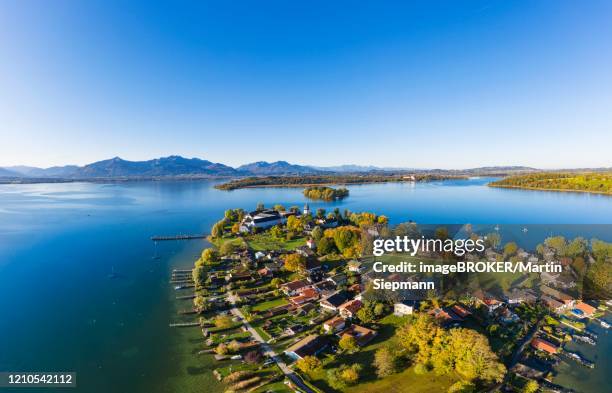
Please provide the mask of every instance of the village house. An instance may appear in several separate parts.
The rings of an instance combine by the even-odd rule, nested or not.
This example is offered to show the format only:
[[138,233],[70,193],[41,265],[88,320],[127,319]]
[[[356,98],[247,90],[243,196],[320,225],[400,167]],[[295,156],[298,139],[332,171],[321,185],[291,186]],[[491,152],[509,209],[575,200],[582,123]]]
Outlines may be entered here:
[[534,338],[531,342],[531,346],[537,350],[545,351],[546,352],[550,354],[555,354],[558,352],[559,348],[555,345],[545,340],[538,338]]
[[471,312],[466,309],[466,308],[459,304],[456,304],[451,307],[451,310],[460,317],[464,319],[471,315]]
[[259,211],[253,211],[246,214],[240,225],[240,232],[251,232],[255,228],[259,228],[266,229],[279,224],[286,222],[286,217],[292,213],[281,214],[280,212],[270,209],[266,209]]
[[291,358],[295,360],[299,360],[304,358],[306,356],[314,356],[321,352],[327,347],[329,343],[327,337],[313,334],[307,336],[301,340],[297,342],[285,350],[284,353]]
[[504,324],[516,323],[516,322],[520,321],[520,319],[518,315],[513,312],[507,307],[503,307],[501,308],[500,317],[500,321]]
[[486,293],[479,289],[473,295],[476,300],[481,304],[485,306],[490,314],[494,312],[497,308],[503,305],[503,302],[498,299],[494,296],[490,294]]
[[356,324],[352,324],[345,330],[339,333],[338,336],[342,338],[343,337],[348,336],[353,337],[359,346],[364,346],[372,340],[377,335],[376,331]]
[[542,302],[552,311],[556,313],[563,313],[566,309],[566,305],[555,299],[547,295],[543,295],[541,298]]
[[315,256],[314,250],[306,245],[304,246],[297,247],[295,251],[299,254],[307,258],[314,258]]
[[322,309],[329,311],[334,312],[334,313],[338,311],[338,307],[345,303],[347,300],[347,296],[345,292],[339,291],[324,299],[320,301],[320,305]]
[[323,327],[326,333],[334,333],[341,330],[345,327],[346,323],[345,319],[339,316],[336,316],[324,322]]
[[531,290],[522,288],[513,288],[510,293],[505,296],[505,301],[509,304],[534,303],[537,299],[536,295]]
[[540,290],[543,295],[550,297],[563,304],[564,305],[558,309],[561,311],[573,308],[576,302],[576,300],[571,296],[567,294],[545,285],[541,285]]
[[273,272],[269,268],[265,267],[258,270],[258,274],[262,277],[268,277],[268,278],[273,276]]
[[399,316],[411,315],[416,310],[417,306],[416,301],[412,300],[403,300],[394,304],[394,315]]
[[285,295],[290,296],[295,296],[299,294],[300,290],[311,285],[310,284],[309,282],[305,280],[296,280],[291,282],[280,285],[280,289]]
[[316,247],[314,239],[310,238],[306,241],[306,246],[312,250],[314,250]]
[[596,312],[596,308],[588,304],[581,301],[580,301],[575,305],[575,309],[580,311],[583,314],[578,314],[578,316],[590,318]]
[[429,311],[428,314],[436,319],[440,321],[441,325],[445,326],[450,324],[463,322],[463,318],[462,318],[449,308],[445,307],[443,308],[436,308]]
[[347,277],[344,273],[340,273],[333,276],[327,278],[327,280],[337,287],[341,286],[347,283]]
[[297,296],[290,297],[289,300],[292,304],[299,305],[318,299],[319,295],[315,289],[311,287],[306,287],[301,290]]
[[338,307],[338,310],[341,316],[345,318],[355,318],[357,313],[361,308],[364,304],[359,300],[352,300],[343,304]]

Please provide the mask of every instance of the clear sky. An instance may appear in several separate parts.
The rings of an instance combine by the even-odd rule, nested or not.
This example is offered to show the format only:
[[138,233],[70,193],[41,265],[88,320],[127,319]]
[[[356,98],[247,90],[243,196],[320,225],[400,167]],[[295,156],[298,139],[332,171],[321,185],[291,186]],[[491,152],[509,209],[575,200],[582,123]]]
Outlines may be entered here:
[[137,160],[177,154],[236,165],[259,160],[285,160],[296,163],[320,165],[351,163],[383,166],[461,168],[490,165],[526,165],[544,168],[612,166],[612,1],[369,1],[227,1],[207,2],[45,1],[1,0],[0,5],[0,165],[34,165],[83,164],[116,156]]

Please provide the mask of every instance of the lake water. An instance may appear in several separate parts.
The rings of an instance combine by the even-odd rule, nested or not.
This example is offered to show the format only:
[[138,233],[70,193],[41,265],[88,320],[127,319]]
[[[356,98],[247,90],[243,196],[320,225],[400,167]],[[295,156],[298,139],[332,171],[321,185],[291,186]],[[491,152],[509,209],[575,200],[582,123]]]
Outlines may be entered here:
[[[203,233],[229,208],[253,209],[258,203],[302,206],[306,202],[299,189],[285,188],[249,189],[226,192],[213,189],[214,182],[136,182],[119,184],[72,183],[62,184],[0,185],[0,371],[77,371],[78,389],[64,389],[69,392],[145,392],[190,391],[217,391],[221,389],[210,376],[210,364],[190,354],[199,346],[196,339],[166,326],[175,316],[175,294],[168,283],[169,273],[174,267],[190,267],[205,241],[161,242],[156,248],[149,238],[156,234]],[[347,200],[331,203],[309,203],[312,208],[367,210],[386,215],[395,223],[409,220],[424,223],[539,224],[612,224],[612,198],[599,195],[511,190],[486,187],[487,179],[416,184],[387,184],[351,186]],[[596,392],[612,371],[609,362],[598,362],[596,370],[580,370],[577,383],[568,375],[565,382],[587,392]],[[599,359],[609,355],[612,341],[604,333],[597,351]],[[181,382],[185,374],[192,378],[191,385]]]

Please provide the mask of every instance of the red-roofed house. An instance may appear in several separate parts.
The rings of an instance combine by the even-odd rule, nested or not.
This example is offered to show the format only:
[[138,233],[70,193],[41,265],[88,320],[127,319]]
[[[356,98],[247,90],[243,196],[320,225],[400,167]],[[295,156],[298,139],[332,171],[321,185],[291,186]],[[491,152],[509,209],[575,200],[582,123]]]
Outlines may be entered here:
[[545,340],[538,338],[534,338],[531,342],[531,346],[536,349],[541,350],[547,352],[551,354],[555,354],[557,353],[559,348],[553,344]]
[[345,318],[353,318],[355,317],[357,312],[363,305],[361,301],[359,300],[352,300],[343,304],[338,308],[340,315],[344,317]]
[[596,308],[588,304],[581,301],[579,301],[575,306],[575,308],[583,312],[585,317],[590,317],[595,313],[596,309]]
[[323,327],[324,329],[327,333],[331,332],[335,332],[334,333],[345,328],[345,321],[342,317],[338,316],[336,316],[324,322]]

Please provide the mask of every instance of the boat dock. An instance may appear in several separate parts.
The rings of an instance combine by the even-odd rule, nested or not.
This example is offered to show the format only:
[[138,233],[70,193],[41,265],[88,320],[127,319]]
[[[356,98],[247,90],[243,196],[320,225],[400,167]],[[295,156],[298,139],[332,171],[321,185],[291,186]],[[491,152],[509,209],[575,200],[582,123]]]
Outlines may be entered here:
[[200,326],[200,323],[198,322],[184,322],[180,323],[171,323],[170,322],[169,327],[193,327]]
[[567,351],[563,351],[559,353],[565,356],[566,358],[577,362],[588,368],[594,368],[595,364],[594,363],[583,358],[579,355],[579,354]]
[[153,241],[162,241],[179,240],[205,239],[207,236],[203,234],[178,234],[180,235],[166,236],[152,236],[151,239]]

